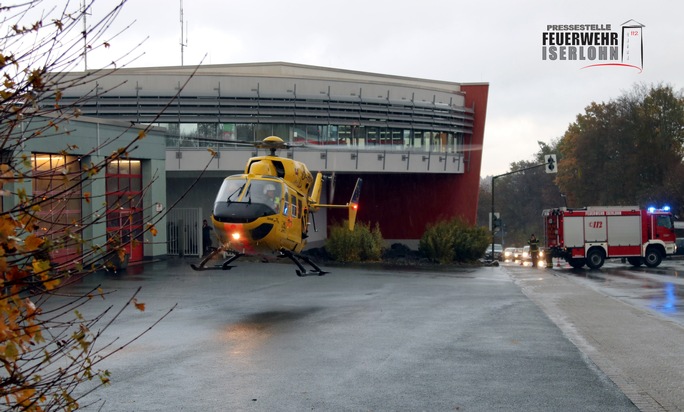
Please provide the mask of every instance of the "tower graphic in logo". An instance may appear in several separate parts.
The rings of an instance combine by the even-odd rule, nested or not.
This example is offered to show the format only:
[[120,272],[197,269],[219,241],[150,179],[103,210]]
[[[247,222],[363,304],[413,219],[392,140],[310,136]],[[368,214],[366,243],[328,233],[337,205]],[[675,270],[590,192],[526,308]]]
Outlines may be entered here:
[[622,29],[622,63],[626,65],[634,67],[640,70],[643,70],[643,31],[644,25],[634,20],[629,20],[621,25]]

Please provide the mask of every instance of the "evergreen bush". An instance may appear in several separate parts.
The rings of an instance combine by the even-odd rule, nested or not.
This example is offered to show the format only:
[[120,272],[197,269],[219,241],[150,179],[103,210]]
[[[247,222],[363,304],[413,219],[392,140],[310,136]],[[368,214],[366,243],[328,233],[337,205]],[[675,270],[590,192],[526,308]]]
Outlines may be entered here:
[[488,232],[485,228],[468,225],[462,218],[456,218],[446,221],[439,221],[432,225],[428,226],[419,244],[419,252],[427,258],[433,261],[443,264],[455,262],[470,262],[482,257],[490,241],[490,236]]
[[378,223],[372,230],[369,223],[357,222],[353,231],[349,231],[346,220],[340,225],[335,224],[331,227],[330,232],[325,248],[332,258],[337,261],[344,262],[377,261],[381,259],[384,245],[384,241]]

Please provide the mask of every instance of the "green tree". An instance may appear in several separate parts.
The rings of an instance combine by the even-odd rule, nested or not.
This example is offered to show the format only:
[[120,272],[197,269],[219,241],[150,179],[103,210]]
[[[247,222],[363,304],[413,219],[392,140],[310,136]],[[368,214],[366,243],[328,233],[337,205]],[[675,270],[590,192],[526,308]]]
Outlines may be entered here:
[[671,86],[660,85],[648,87],[637,85],[632,91],[606,103],[591,103],[568,129],[558,145],[562,159],[559,163],[558,185],[569,197],[575,205],[618,205],[635,204],[644,205],[650,202],[662,203],[675,200],[681,209],[681,195],[676,193],[676,179],[681,178],[682,146],[684,139],[684,102],[680,93],[675,93]]
[[[532,156],[532,160],[512,163],[509,171],[514,172],[543,162],[545,154],[556,153],[558,161],[558,175],[547,174],[540,168],[512,174],[495,180],[495,211],[500,213],[505,227],[505,245],[523,245],[531,233],[539,234],[542,228],[541,213],[543,209],[563,206],[576,207],[595,205],[637,205],[641,206],[670,204],[680,216],[684,214],[684,166],[682,162],[684,137],[684,101],[681,92],[675,92],[671,86],[652,86],[636,85],[631,91],[606,103],[591,102],[560,138],[547,143],[539,142],[540,150]],[[481,184],[478,221],[481,226],[487,226],[491,203],[491,177],[486,177]]]

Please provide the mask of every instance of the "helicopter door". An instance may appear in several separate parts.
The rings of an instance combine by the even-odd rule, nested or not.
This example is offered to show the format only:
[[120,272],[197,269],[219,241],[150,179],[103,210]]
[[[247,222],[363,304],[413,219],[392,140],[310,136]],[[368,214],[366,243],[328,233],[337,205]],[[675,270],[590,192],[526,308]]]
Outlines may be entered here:
[[302,205],[301,199],[292,192],[289,197],[289,212],[287,215],[287,236],[289,240],[296,244],[301,243],[302,239],[301,205]]

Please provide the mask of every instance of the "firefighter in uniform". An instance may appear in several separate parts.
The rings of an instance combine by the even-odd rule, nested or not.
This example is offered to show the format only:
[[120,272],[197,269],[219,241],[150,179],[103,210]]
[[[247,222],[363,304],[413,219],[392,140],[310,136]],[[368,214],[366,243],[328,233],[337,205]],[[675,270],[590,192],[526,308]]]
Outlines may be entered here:
[[530,253],[533,267],[536,267],[537,265],[539,250],[539,241],[536,237],[535,234],[532,234],[528,242],[528,243],[530,247]]

